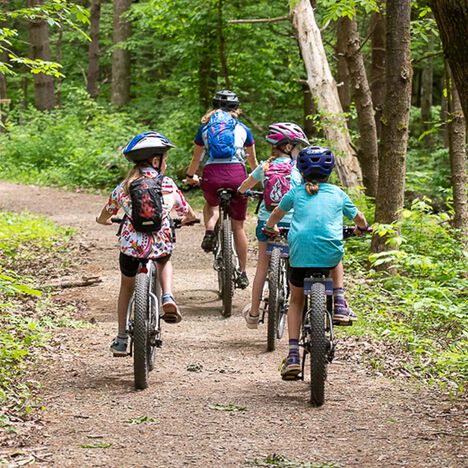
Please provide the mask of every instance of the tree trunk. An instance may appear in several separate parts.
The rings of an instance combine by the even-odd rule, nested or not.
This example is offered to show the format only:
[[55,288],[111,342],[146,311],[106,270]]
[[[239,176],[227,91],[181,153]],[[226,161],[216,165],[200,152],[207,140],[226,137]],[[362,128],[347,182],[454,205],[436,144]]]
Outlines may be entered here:
[[[314,14],[309,0],[300,0],[291,4],[292,23],[295,30],[307,74],[307,81],[312,95],[316,98],[317,110],[322,115],[323,130],[329,145],[337,155],[336,169],[341,182],[345,186],[355,186],[361,183],[361,171],[350,138],[339,99],[336,83],[331,73],[323,45],[320,31],[316,24]],[[323,121],[326,116],[327,122]]]
[[114,48],[112,56],[112,85],[111,100],[112,104],[119,106],[127,104],[130,100],[130,53],[121,46],[130,37],[131,29],[130,24],[124,16],[130,8],[131,4],[131,0],[114,0],[113,21],[113,44]]
[[90,17],[90,36],[91,42],[89,43],[88,54],[87,86],[88,93],[92,98],[96,98],[98,95],[99,69],[100,49],[99,42],[100,24],[101,4],[101,0],[91,0]]
[[221,67],[221,71],[224,78],[225,87],[229,89],[231,88],[231,83],[229,75],[229,71],[227,63],[226,50],[224,31],[223,10],[223,6],[224,0],[218,0],[217,7],[217,30],[219,51],[220,63]]
[[[410,57],[410,24],[411,0],[387,0],[386,23],[386,89],[384,106],[382,118],[382,150],[379,156],[379,168],[378,191],[376,201],[375,218],[376,222],[384,224],[391,224],[399,219],[404,199],[404,189],[406,166],[406,153],[407,149],[409,116],[411,96],[411,83],[412,73]],[[372,248],[376,252],[388,249],[385,237],[374,236]]]
[[[386,31],[385,30],[385,19],[381,11],[377,12],[373,12],[371,18],[370,25],[372,49],[370,71],[370,86],[375,114],[376,129],[378,138],[381,139],[381,127],[382,129],[381,118],[385,95],[385,57],[386,53],[385,40]],[[379,2],[382,7],[384,2]]]
[[[461,106],[457,90],[452,80],[450,80],[449,93],[449,112],[450,120],[448,125],[449,139],[449,148],[451,171],[451,176],[455,214],[453,223],[455,227],[461,230],[462,235],[465,239],[465,243],[468,242],[468,218],[467,197],[466,150],[466,123]],[[448,74],[451,72],[447,69]]]
[[437,23],[445,55],[448,60],[455,84],[456,84],[465,118],[468,118],[468,54],[466,48],[466,42],[468,35],[468,0],[430,0],[430,5]]
[[[429,131],[432,127],[432,110],[433,78],[433,58],[432,56],[425,59],[423,65],[421,77],[421,111],[422,127],[423,131]],[[433,50],[434,44],[434,37],[432,32],[430,30],[428,37],[428,50]],[[424,137],[425,146],[432,146],[433,140],[432,135],[429,134]]]
[[360,49],[361,45],[355,16],[352,21],[346,17],[340,19],[342,33],[345,39],[345,57],[351,83],[351,89],[355,101],[357,112],[357,122],[360,136],[359,139],[359,147],[357,155],[361,167],[363,178],[363,184],[367,195],[374,197],[377,195],[378,175],[378,143],[375,119],[371,93],[368,81],[363,57]]
[[337,82],[339,98],[344,112],[349,113],[351,102],[351,97],[350,80],[348,66],[345,56],[347,44],[347,32],[344,26],[344,21],[348,18],[340,18],[337,22],[336,29],[337,27],[337,40],[335,50],[337,58]]
[[316,106],[308,85],[306,82],[303,86],[303,94],[304,116],[304,131],[308,138],[311,139],[317,136],[317,129],[315,126],[314,121],[311,117],[316,113]]
[[[52,57],[49,38],[48,23],[43,20],[29,20],[29,27],[30,56],[33,60],[38,59],[46,61],[52,61]],[[35,106],[40,110],[50,110],[54,108],[56,104],[56,100],[54,92],[54,78],[51,76],[40,73],[34,75]],[[28,0],[28,5],[30,8],[44,4],[43,0]]]

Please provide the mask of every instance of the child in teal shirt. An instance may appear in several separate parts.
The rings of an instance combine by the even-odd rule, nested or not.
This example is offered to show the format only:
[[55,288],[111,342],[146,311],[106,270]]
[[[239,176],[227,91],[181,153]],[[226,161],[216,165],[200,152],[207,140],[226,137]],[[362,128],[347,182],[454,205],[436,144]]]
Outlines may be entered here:
[[[307,147],[299,153],[298,169],[304,179],[304,183],[288,192],[269,218],[265,226],[266,232],[277,233],[276,225],[289,210],[294,209],[287,241],[290,249],[290,275],[289,279],[291,292],[288,314],[289,353],[281,368],[281,374],[284,381],[297,379],[301,370],[298,344],[304,300],[304,279],[309,276],[314,268],[327,268],[332,269],[340,265],[344,254],[343,239],[343,215],[356,222],[356,233],[360,234],[366,231],[368,227],[365,217],[355,206],[348,196],[338,187],[327,182],[335,164],[334,154],[328,149],[321,147]],[[334,320],[341,322],[357,319],[344,301],[343,271],[340,267],[334,276]]]

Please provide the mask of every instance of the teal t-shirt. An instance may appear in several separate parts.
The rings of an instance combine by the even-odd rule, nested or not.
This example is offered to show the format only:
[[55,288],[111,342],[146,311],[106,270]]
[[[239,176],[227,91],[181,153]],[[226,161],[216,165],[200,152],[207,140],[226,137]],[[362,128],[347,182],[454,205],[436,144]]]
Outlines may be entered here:
[[[302,177],[300,173],[297,168],[295,163],[291,171],[290,186],[291,189],[298,186],[302,183]],[[256,168],[251,174],[254,179],[262,183],[262,187],[264,184],[265,176],[263,167],[265,163],[260,163]],[[262,200],[259,211],[258,216],[258,221],[267,221],[271,213],[272,212],[267,210],[264,201]],[[271,161],[270,165],[271,164],[288,163],[291,159],[287,156],[281,156]],[[292,216],[292,212],[288,212],[282,220],[282,223],[290,224]]]
[[321,183],[319,191],[316,195],[309,195],[303,184],[290,190],[283,198],[279,205],[280,209],[287,212],[292,209],[294,210],[292,215],[291,226],[288,236],[288,242],[290,249],[290,266],[295,267],[335,267],[341,260],[344,254],[343,237],[343,215],[352,220],[357,215],[358,210],[347,194],[338,187],[327,183]]

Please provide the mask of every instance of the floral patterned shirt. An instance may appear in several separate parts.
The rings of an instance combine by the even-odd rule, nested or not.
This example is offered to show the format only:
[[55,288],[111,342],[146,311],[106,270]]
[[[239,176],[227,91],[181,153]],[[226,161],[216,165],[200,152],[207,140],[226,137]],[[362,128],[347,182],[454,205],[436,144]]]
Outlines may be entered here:
[[[170,255],[175,245],[169,217],[171,211],[175,209],[178,216],[183,216],[189,212],[189,206],[182,193],[171,178],[164,176],[162,181],[163,203],[162,226],[158,232],[150,233],[144,233],[135,231],[130,221],[132,210],[131,199],[129,194],[125,194],[123,186],[123,182],[116,187],[111,194],[105,209],[113,215],[116,215],[121,208],[125,211],[125,216],[120,235],[120,251],[129,256],[139,258],[149,258],[154,259]],[[153,167],[146,167],[140,170],[145,177],[157,177],[158,173]]]

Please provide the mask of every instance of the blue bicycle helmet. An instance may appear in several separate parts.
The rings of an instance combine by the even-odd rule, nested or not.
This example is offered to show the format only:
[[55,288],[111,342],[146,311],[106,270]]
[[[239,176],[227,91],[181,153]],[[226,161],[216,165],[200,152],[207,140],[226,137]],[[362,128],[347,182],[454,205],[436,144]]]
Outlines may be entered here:
[[122,152],[125,157],[130,161],[134,162],[147,160],[154,156],[161,155],[168,151],[170,149],[176,146],[168,139],[160,133],[152,131],[148,131],[135,136],[125,147]]
[[304,178],[315,175],[329,176],[331,173],[335,165],[335,158],[333,152],[327,148],[318,146],[309,146],[300,151],[298,156],[297,163],[298,170]]

